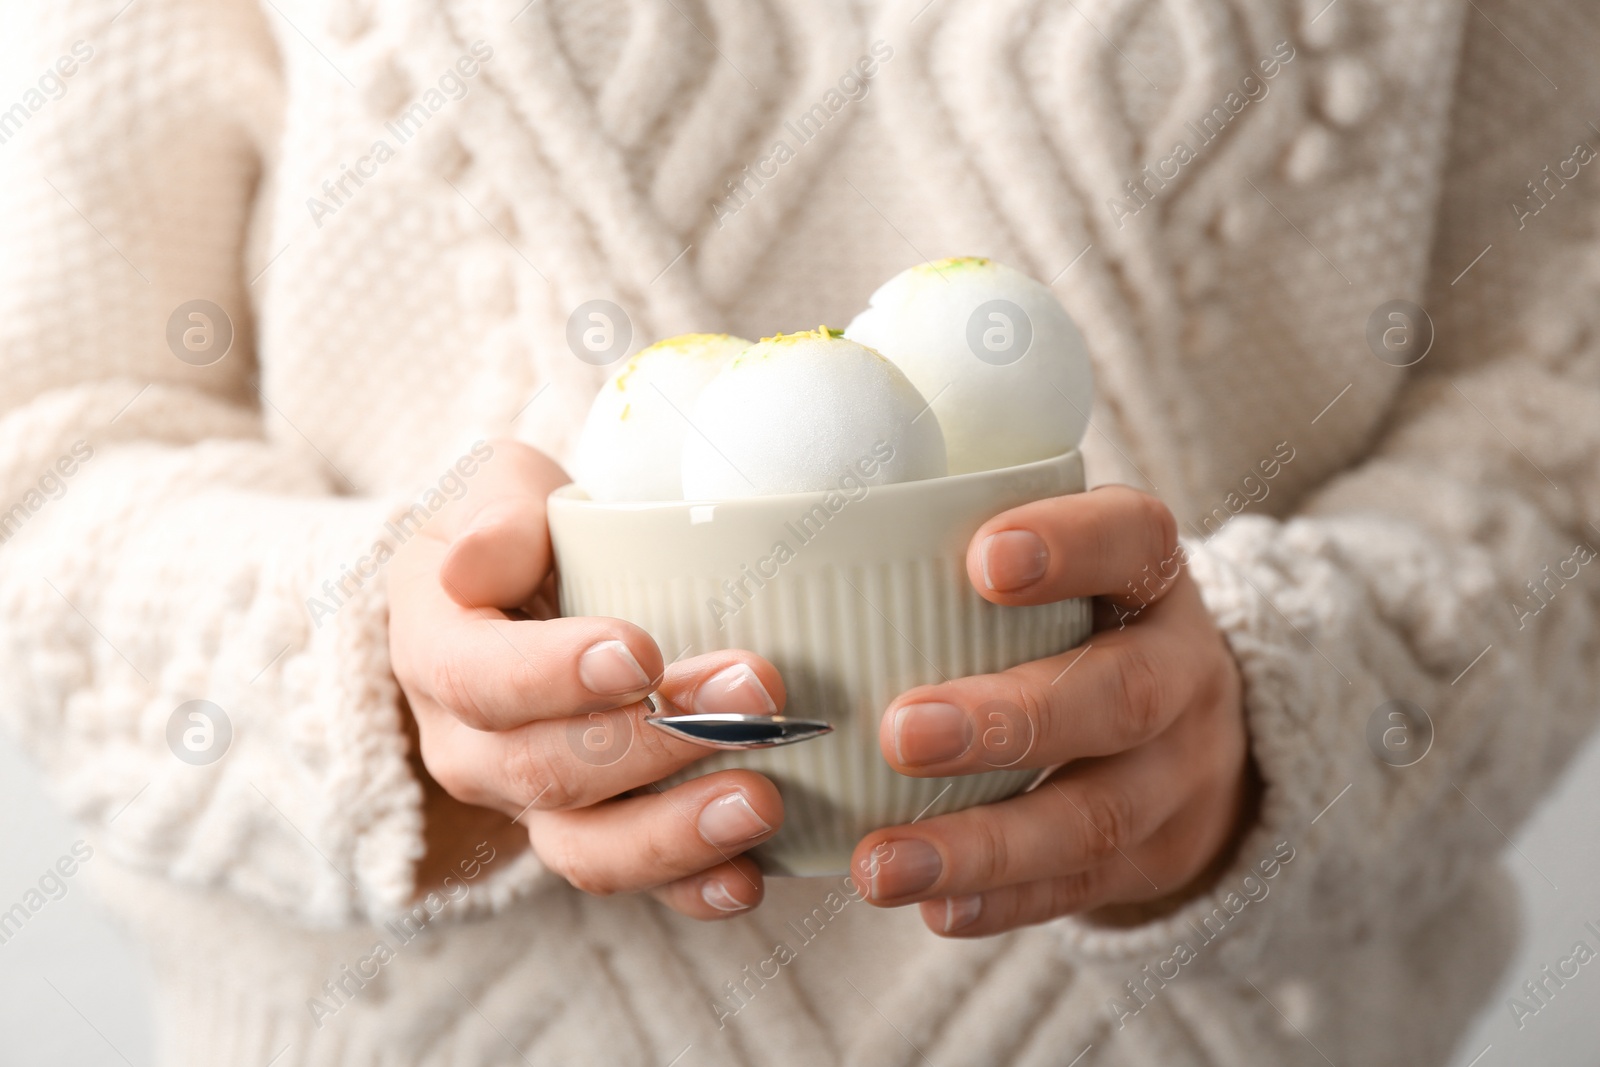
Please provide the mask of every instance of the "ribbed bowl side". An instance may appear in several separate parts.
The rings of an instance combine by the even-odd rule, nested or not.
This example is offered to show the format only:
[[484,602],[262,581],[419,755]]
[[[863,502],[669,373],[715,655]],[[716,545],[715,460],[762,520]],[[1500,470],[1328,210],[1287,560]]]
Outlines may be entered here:
[[[801,875],[843,874],[858,839],[874,829],[1001,799],[1023,790],[1038,772],[1007,769],[949,778],[910,778],[894,772],[880,756],[877,737],[882,711],[896,695],[913,687],[968,675],[989,673],[1064,651],[1086,639],[1091,627],[1089,601],[1078,600],[1033,607],[1000,607],[986,602],[970,587],[963,558],[928,558],[821,568],[799,574],[779,573],[717,627],[707,603],[728,600],[717,581],[684,577],[659,581],[617,576],[563,576],[561,610],[568,616],[612,616],[636,623],[652,635],[669,659],[735,646],[765,655],[782,674],[789,694],[785,714],[831,721],[835,732],[814,740],[766,750],[718,753],[663,781],[670,786],[728,766],[762,771],[776,783],[785,804],[785,823],[776,837],[748,853],[771,873]],[[995,753],[997,767],[1019,758],[1028,738],[1012,737]],[[1026,724],[1014,720],[1001,726],[1026,730]]]

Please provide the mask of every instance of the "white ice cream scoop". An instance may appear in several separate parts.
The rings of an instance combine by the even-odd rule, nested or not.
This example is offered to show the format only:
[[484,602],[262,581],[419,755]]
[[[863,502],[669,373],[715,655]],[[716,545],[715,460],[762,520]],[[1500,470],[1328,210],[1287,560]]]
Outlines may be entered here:
[[776,335],[750,347],[727,364],[701,391],[692,416],[693,429],[683,444],[682,487],[686,499],[723,499],[917,480],[946,474],[945,445],[938,418],[906,375],[884,356],[825,327],[815,331]]
[[1092,368],[1082,336],[1050,288],[1018,271],[983,258],[967,257],[922,264],[896,275],[878,289],[843,334],[888,356],[932,403],[945,437],[949,470],[953,474],[1011,466],[1055,456],[1077,447],[1085,430],[1093,398]]
[[572,473],[576,482],[595,500],[610,501],[681,500],[680,459],[686,435],[691,434],[688,418],[701,389],[751,341],[724,334],[687,334],[660,341],[636,353],[619,368],[596,395],[575,448]]

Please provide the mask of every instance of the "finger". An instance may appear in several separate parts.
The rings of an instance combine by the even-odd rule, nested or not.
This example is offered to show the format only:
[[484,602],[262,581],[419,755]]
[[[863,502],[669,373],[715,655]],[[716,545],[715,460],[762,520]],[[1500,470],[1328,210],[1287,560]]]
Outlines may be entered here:
[[663,904],[688,917],[704,921],[716,921],[731,918],[757,906],[764,897],[764,880],[758,866],[747,858],[739,857],[699,873],[651,890],[652,895]]
[[957,937],[978,937],[1089,910],[1148,887],[1141,877],[1125,865],[1107,864],[1087,871],[983,892],[921,902],[919,906],[924,923],[936,934]]
[[1105,596],[1125,605],[1146,604],[1160,598],[1180,572],[1183,561],[1174,517],[1159,499],[1125,486],[1110,485],[1085,493],[1071,494],[1030,503],[998,515],[981,526],[970,542],[966,561],[969,580],[983,597],[997,604],[1016,605],[1049,603],[1075,597]]
[[1109,862],[1093,868],[1057,877],[957,896],[923,901],[919,906],[924,922],[933,933],[954,937],[980,937],[1114,905],[1144,903],[1173,894],[1153,889],[1150,877],[1178,886],[1188,881],[1180,871],[1166,879],[1168,858],[1191,829],[1188,819],[1179,816],[1162,827],[1138,854],[1127,862]]
[[622,706],[636,702],[655,688],[663,672],[663,658],[654,640],[640,627],[619,619],[580,617],[540,621],[507,619],[498,612],[483,608],[481,613],[460,615],[437,630],[429,655],[436,668],[423,682],[429,694],[475,730],[504,730],[533,721]]
[[777,832],[783,818],[783,804],[775,786],[760,774],[745,770],[724,770],[657,793],[622,798],[575,811],[553,812],[533,811],[524,816],[535,852],[546,866],[580,890],[597,895],[655,889],[727,861]]
[[517,607],[530,599],[551,566],[552,552],[547,528],[546,501],[550,491],[572,480],[553,460],[517,441],[500,441],[493,444],[494,454],[467,483],[467,491],[461,502],[441,514],[433,532],[449,545],[439,570],[440,582],[453,600],[466,607]]
[[[564,810],[585,807],[661,779],[715,752],[645,722],[652,709],[640,701],[621,708],[606,708],[533,723],[503,731],[476,731],[451,715],[418,716],[427,740],[423,749],[428,770],[450,794],[465,802],[495,808],[514,816],[526,810]],[[779,675],[769,663],[751,653],[728,650],[677,663],[667,670],[658,693],[672,707],[702,713],[773,714],[786,697]]]
[[[415,569],[398,569],[390,575],[391,599],[406,598],[409,616],[437,620],[432,627],[390,628],[394,657],[409,695],[431,697],[477,729],[505,729],[538,718],[560,717],[577,711],[623,706],[650,692],[663,667],[659,648],[643,629],[622,620],[592,617],[512,620],[495,607],[463,608],[441,585]],[[441,550],[432,542],[395,560],[396,566],[428,567],[427,555]]]
[[1050,767],[1078,758],[1110,755],[1144,744],[1164,731],[1210,680],[1204,648],[1195,646],[1195,625],[1205,608],[1193,583],[1185,580],[1168,599],[1151,609],[1139,626],[1097,633],[1087,646],[996,674],[973,676],[911,690],[895,699],[880,722],[880,751],[892,767],[907,776],[934,777],[978,772],[1005,767]]
[[969,894],[1021,883],[1077,874],[1116,860],[1122,862],[1192,798],[1201,786],[1200,760],[1186,758],[1182,744],[1164,744],[1062,768],[1034,790],[1013,798],[923,820],[912,826],[891,827],[868,834],[856,847],[858,860],[878,849],[893,856],[862,881],[864,894],[874,905],[897,906],[925,899]]

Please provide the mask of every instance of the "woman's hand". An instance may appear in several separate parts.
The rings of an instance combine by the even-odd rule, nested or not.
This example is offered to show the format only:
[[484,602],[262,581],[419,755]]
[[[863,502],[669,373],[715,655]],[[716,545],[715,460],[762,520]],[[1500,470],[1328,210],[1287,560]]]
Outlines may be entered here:
[[1252,781],[1237,665],[1184,568],[1175,520],[1160,501],[1124,486],[1036,502],[1002,514],[981,527],[968,547],[968,577],[984,598],[1001,605],[1041,604],[1073,597],[1097,596],[1097,630],[1085,647],[993,675],[958,679],[909,691],[894,701],[882,720],[880,743],[885,760],[904,775],[927,777],[1062,765],[1038,786],[1018,797],[871,833],[856,846],[857,864],[888,844],[893,854],[862,887],[869,901],[886,907],[920,902],[926,924],[936,933],[978,937],[1072,913],[1181,895],[1217,861],[1239,831]]
[[776,713],[786,696],[773,666],[752,654],[728,650],[664,666],[662,652],[642,629],[617,619],[554,618],[552,552],[546,522],[546,495],[571,479],[549,458],[518,442],[498,440],[462,498],[447,505],[388,564],[392,666],[414,715],[425,769],[451,798],[525,824],[532,847],[545,865],[581,890],[600,895],[645,889],[685,916],[721,919],[756,906],[763,896],[762,875],[742,852],[776,833],[784,817],[780,798],[771,781],[752,771],[725,770],[664,790],[623,797],[711,753],[642,722],[645,695],[655,689],[680,708],[702,712]]

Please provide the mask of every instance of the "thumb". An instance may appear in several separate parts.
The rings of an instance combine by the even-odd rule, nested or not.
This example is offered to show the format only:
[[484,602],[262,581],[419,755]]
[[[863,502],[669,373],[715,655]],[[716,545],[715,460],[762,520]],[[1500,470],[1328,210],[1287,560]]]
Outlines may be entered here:
[[530,600],[551,569],[552,553],[546,519],[546,498],[553,489],[572,481],[559,465],[542,453],[516,440],[499,440],[492,443],[493,454],[471,482],[466,496],[443,519],[436,531],[448,544],[439,572],[440,581],[449,596],[464,607],[516,608]]

